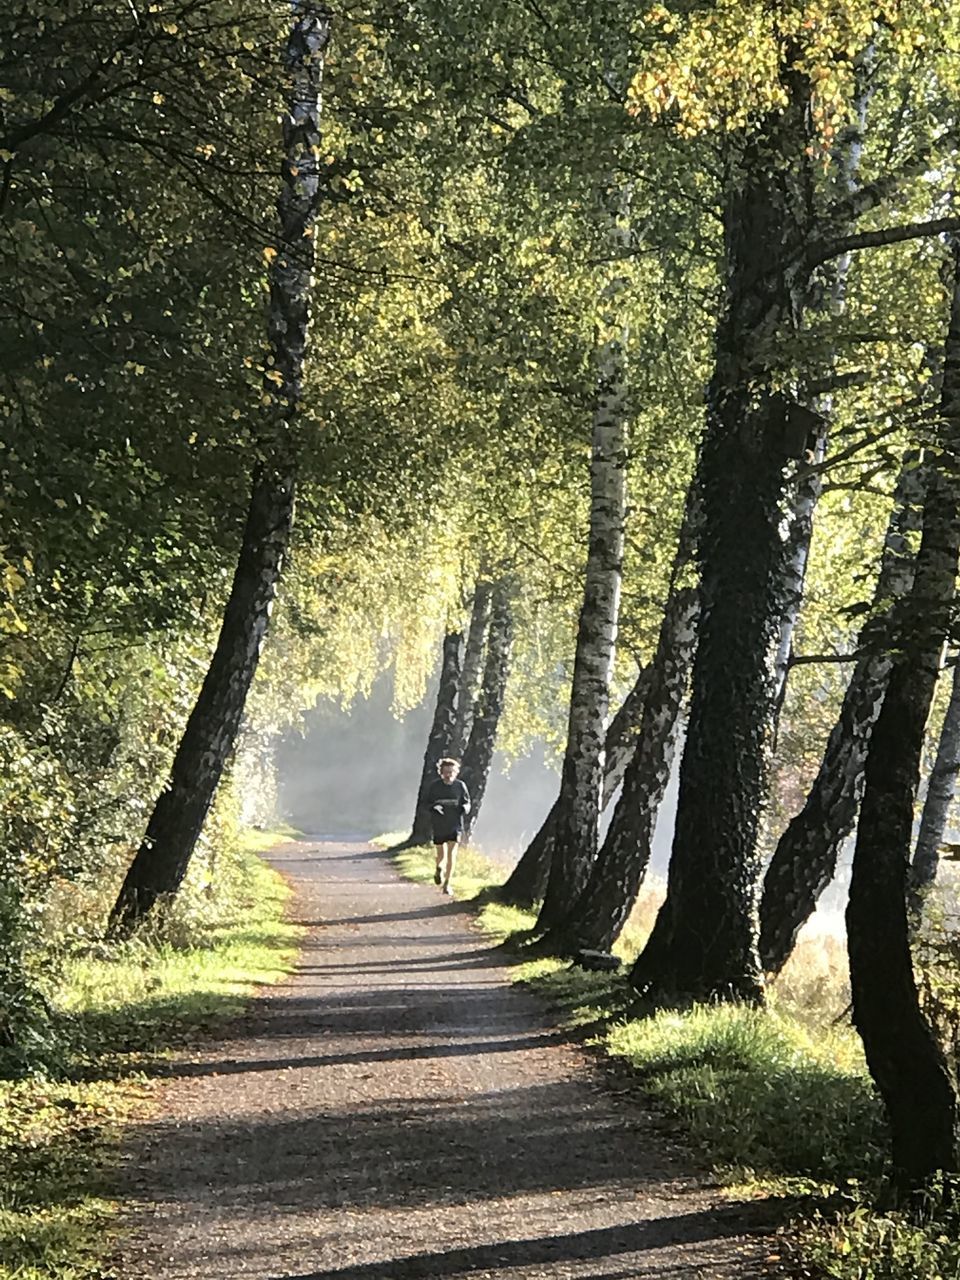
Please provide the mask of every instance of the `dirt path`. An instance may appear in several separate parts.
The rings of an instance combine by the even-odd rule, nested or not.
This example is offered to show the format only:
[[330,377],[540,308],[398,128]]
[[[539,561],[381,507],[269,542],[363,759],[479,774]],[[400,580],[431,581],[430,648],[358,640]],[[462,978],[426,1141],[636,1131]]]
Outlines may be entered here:
[[760,1274],[766,1252],[753,1208],[724,1202],[689,1176],[654,1122],[626,1098],[616,1097],[579,1050],[562,1042],[537,999],[510,986],[495,954],[458,906],[433,889],[398,880],[385,857],[363,845],[300,843],[284,844],[271,859],[296,884],[298,916],[309,928],[299,966],[286,982],[259,999],[227,1039],[180,1058],[162,1089],[161,1113],[131,1136],[125,1166],[131,1225],[118,1270],[125,1280],[256,1277],[260,1280],[477,1280],[693,1278],[732,1280]]

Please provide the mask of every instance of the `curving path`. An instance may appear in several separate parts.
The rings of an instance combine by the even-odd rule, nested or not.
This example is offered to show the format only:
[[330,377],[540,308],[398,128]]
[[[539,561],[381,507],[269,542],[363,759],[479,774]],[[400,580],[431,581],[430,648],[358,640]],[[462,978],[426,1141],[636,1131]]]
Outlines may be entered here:
[[757,1207],[727,1202],[695,1180],[655,1121],[634,1102],[612,1092],[606,1079],[552,1027],[540,1002],[511,986],[495,952],[456,903],[397,877],[385,856],[367,846],[300,841],[279,846],[270,859],[296,886],[296,914],[308,927],[298,967],[285,982],[262,995],[227,1037],[182,1056],[170,1066],[155,1118],[131,1133],[122,1170],[130,1230],[116,1266],[123,1280],[216,1280],[255,1276],[259,1280],[503,1280],[648,1280],[740,1280],[761,1274],[768,1249]]

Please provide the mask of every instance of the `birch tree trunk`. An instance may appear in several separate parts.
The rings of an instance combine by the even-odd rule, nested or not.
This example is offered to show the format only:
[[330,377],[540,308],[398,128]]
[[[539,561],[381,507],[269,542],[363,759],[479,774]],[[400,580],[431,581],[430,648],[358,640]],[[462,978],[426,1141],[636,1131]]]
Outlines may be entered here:
[[647,691],[634,751],[625,772],[622,791],[608,831],[583,893],[565,920],[544,939],[560,954],[571,956],[582,950],[610,951],[634,906],[649,862],[656,817],[670,777],[681,707],[687,688],[696,640],[700,592],[690,580],[699,524],[695,481],[691,486],[655,656],[649,668]]
[[935,764],[930,777],[910,873],[910,894],[911,914],[918,921],[922,908],[923,898],[935,881],[939,862],[939,853],[960,770],[960,679],[957,674],[960,663],[955,661],[952,674],[951,694],[942,727]]
[[480,685],[483,657],[484,643],[490,618],[490,607],[492,584],[485,581],[478,581],[475,589],[457,696],[456,713],[448,751],[451,757],[459,759],[464,753],[472,725]]
[[945,354],[941,408],[924,512],[924,525],[911,595],[898,611],[897,651],[866,761],[865,782],[846,914],[854,1020],[862,1039],[870,1072],[883,1098],[891,1128],[894,1175],[898,1189],[909,1194],[925,1186],[937,1173],[956,1171],[956,1095],[942,1051],[919,1007],[910,950],[906,897],[908,863],[925,727],[939,672],[941,655],[951,627],[960,547],[960,244],[953,240],[954,288]]
[[775,702],[772,657],[785,604],[782,593],[785,470],[806,443],[793,437],[795,407],[778,392],[774,356],[778,336],[800,320],[807,284],[802,254],[811,204],[805,122],[808,85],[785,68],[782,75],[792,94],[789,106],[741,142],[741,154],[729,177],[724,214],[727,294],[716,337],[716,362],[707,397],[707,420],[701,466],[703,528],[700,540],[701,623],[692,679],[691,711],[681,770],[677,819],[666,898],[650,938],[630,977],[638,989],[664,999],[760,999],[763,988],[757,945],[758,822],[767,798],[767,752]]
[[915,558],[910,546],[911,535],[921,528],[924,473],[914,453],[906,458],[897,486],[874,597],[874,616],[861,633],[858,643],[864,654],[855,665],[837,721],[829,737],[819,771],[800,812],[791,821],[779,841],[764,878],[760,910],[760,956],[765,973],[778,973],[791,954],[799,931],[816,908],[818,900],[835,875],[838,852],[855,824],[862,791],[864,762],[892,664],[890,653],[890,610],[911,590]]
[[447,633],[443,638],[441,669],[431,726],[425,751],[410,836],[397,849],[417,846],[431,843],[432,829],[429,812],[423,802],[427,787],[436,779],[439,760],[449,754],[455,720],[461,673],[460,658],[463,637],[461,631]]
[[[649,683],[650,671],[648,667],[641,669],[633,686],[611,722],[605,740],[603,785],[601,795],[601,813],[622,781],[637,740],[637,734]],[[530,843],[508,879],[496,894],[498,901],[528,909],[543,898],[549,874],[555,820],[558,804],[556,800],[541,827]]]
[[[608,334],[598,354],[598,389],[592,429],[590,530],[583,602],[579,620],[566,745],[553,830],[553,843],[546,889],[536,928],[542,932],[558,924],[582,891],[597,852],[599,813],[604,770],[604,750],[609,702],[609,687],[615,651],[622,571],[626,501],[626,469],[628,397],[627,352],[628,331],[619,312],[624,280],[616,276],[604,292],[604,302],[611,307],[604,324]],[[609,193],[610,242],[619,252],[625,235],[627,192],[622,189]]]
[[301,383],[308,339],[314,247],[311,231],[317,204],[322,79],[331,23],[329,12],[308,0],[297,0],[285,55],[287,107],[282,126],[283,150],[277,247],[269,269],[269,303],[267,321],[271,365],[264,389],[265,408],[250,503],[238,561],[214,655],[175,756],[167,786],[159,798],[110,916],[109,929],[116,936],[130,933],[159,900],[174,893],[182,882],[210,805],[234,743],[265,635],[292,523],[297,459],[292,440],[301,398]]
[[[782,590],[785,600],[785,610],[780,622],[776,656],[774,661],[775,701],[775,715],[777,720],[785,698],[790,661],[793,650],[793,638],[803,599],[805,578],[813,533],[815,512],[822,490],[822,479],[819,471],[812,471],[798,483],[793,501],[784,562],[784,578]],[[817,439],[813,456],[814,462],[822,462],[826,452],[826,433],[824,429]]]
[[554,933],[559,953],[570,956],[583,949],[610,951],[635,905],[649,861],[656,819],[670,777],[681,710],[696,641],[699,596],[695,587],[685,586],[673,593],[664,617],[657,651],[652,667],[652,679],[636,750],[625,773],[623,789],[605,840],[583,894],[571,914]]
[[611,721],[606,734],[604,749],[604,772],[601,796],[601,812],[605,811],[612,797],[623,781],[627,768],[636,748],[641,723],[652,676],[650,665],[639,670],[637,679]]
[[461,775],[470,795],[471,809],[465,820],[464,839],[468,840],[473,832],[483,801],[494,754],[499,723],[504,703],[513,639],[513,621],[510,583],[502,579],[493,589],[487,644],[487,650],[480,693],[469,739],[463,758]]

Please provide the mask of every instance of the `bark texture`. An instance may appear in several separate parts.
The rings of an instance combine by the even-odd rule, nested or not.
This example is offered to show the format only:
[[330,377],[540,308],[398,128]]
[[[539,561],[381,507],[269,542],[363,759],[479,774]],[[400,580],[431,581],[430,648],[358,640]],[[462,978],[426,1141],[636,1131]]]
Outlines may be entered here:
[[270,267],[267,325],[271,357],[270,377],[265,380],[265,418],[261,428],[250,505],[233,582],[215,652],[174,759],[169,780],[154,809],[143,840],[124,881],[109,920],[113,934],[129,934],[160,899],[175,892],[182,881],[233,745],[257,665],[292,524],[296,465],[291,439],[301,399],[301,383],[308,339],[314,250],[311,230],[317,204],[322,79],[331,23],[330,14],[312,3],[296,2],[286,51],[287,109],[282,122],[283,149],[277,250]]
[[929,781],[910,874],[910,894],[913,913],[919,918],[923,897],[935,881],[939,862],[939,854],[960,770],[960,679],[957,674],[960,664],[955,662],[952,671],[951,694],[941,730],[936,759]]
[[[624,281],[614,277],[606,291],[609,312],[604,323],[608,334],[598,353],[598,387],[592,429],[590,530],[583,602],[579,620],[566,745],[554,825],[549,874],[537,925],[540,932],[558,924],[582,891],[597,851],[599,814],[604,769],[604,750],[609,704],[609,686],[615,651],[621,585],[626,501],[627,401],[627,331],[618,312]],[[626,230],[626,191],[608,193],[611,244],[619,250]]]
[[667,896],[648,943],[631,972],[634,986],[658,999],[693,998],[760,999],[763,988],[757,945],[758,824],[767,793],[767,750],[774,706],[773,652],[785,606],[782,591],[785,469],[804,449],[807,427],[793,404],[777,392],[773,360],[779,334],[799,322],[807,284],[802,263],[811,205],[805,124],[807,85],[784,75],[792,96],[790,105],[745,140],[728,182],[724,208],[726,300],[718,326],[716,364],[707,395],[707,419],[700,473],[704,520],[700,541],[701,617]]
[[695,587],[683,586],[671,595],[662,625],[637,746],[624,776],[622,793],[585,890],[575,908],[554,934],[559,953],[570,955],[585,949],[608,952],[620,933],[635,904],[649,861],[657,814],[670,777],[681,710],[696,641],[698,594]]
[[472,726],[476,702],[479,695],[485,640],[490,617],[492,583],[479,580],[475,589],[460,677],[455,718],[449,746],[449,756],[459,759],[463,755]]
[[926,496],[923,532],[911,594],[898,611],[897,653],[869,749],[846,918],[854,1021],[862,1038],[869,1069],[882,1096],[890,1122],[894,1172],[898,1187],[907,1194],[924,1186],[938,1171],[956,1171],[956,1100],[952,1080],[939,1045],[919,1007],[910,952],[906,896],[910,844],[926,722],[938,678],[941,655],[952,621],[960,543],[960,243],[953,241],[954,289],[945,353],[941,409]]
[[604,750],[604,771],[601,795],[601,812],[605,811],[612,797],[623,781],[627,767],[635,751],[652,674],[651,667],[642,667],[633,686],[610,722],[606,735]]
[[[601,812],[605,809],[622,780],[635,746],[650,677],[650,667],[640,669],[637,679],[609,725],[605,739],[603,784],[601,795]],[[496,894],[499,901],[528,909],[542,899],[546,889],[553,844],[554,824],[558,805],[555,801],[541,827],[530,843],[508,879]]]
[[[775,665],[775,719],[777,723],[785,699],[795,630],[803,600],[805,578],[813,532],[815,511],[822,492],[822,474],[812,469],[796,484],[785,558],[785,612],[781,622]],[[858,88],[850,121],[842,128],[831,156],[837,184],[848,198],[857,190],[868,109],[873,90],[874,50],[869,48],[857,59],[856,72]],[[821,270],[821,290],[810,301],[810,309],[837,315],[843,312],[850,264],[850,253]],[[833,410],[832,395],[814,395],[809,405],[811,412],[808,460],[814,464],[822,463],[826,456],[830,420]],[[842,228],[834,227],[834,233],[839,234]]]
[[890,611],[912,588],[915,557],[910,544],[911,535],[921,528],[924,473],[915,454],[909,456],[899,478],[874,595],[873,615],[861,633],[858,644],[863,653],[854,668],[837,721],[828,740],[819,770],[804,804],[780,838],[764,879],[760,910],[760,954],[764,971],[777,974],[790,956],[801,928],[816,908],[817,902],[835,874],[839,849],[854,827],[862,793],[864,763],[892,664],[890,653]]
[[699,528],[697,484],[691,483],[655,656],[647,671],[646,692],[635,747],[625,771],[622,791],[605,839],[582,895],[563,922],[547,936],[560,954],[573,955],[582,950],[608,952],[619,935],[635,903],[648,865],[657,815],[670,775],[682,705],[687,689],[695,645],[699,610],[699,593],[693,579],[693,565]]
[[499,723],[503,708],[508,677],[513,639],[513,622],[510,583],[500,580],[493,590],[486,654],[481,688],[468,743],[463,757],[461,776],[470,793],[471,809],[465,820],[464,838],[468,840],[473,832],[483,801],[494,754]]
[[[775,664],[775,713],[778,719],[785,697],[791,657],[793,652],[793,638],[803,599],[805,578],[813,533],[815,512],[822,490],[822,480],[820,472],[812,471],[797,483],[793,501],[784,559],[784,576],[781,590],[785,601],[784,613],[780,621]],[[815,441],[811,456],[813,461],[822,462],[826,452],[826,431],[825,424]]]
[[410,837],[399,847],[414,847],[431,843],[432,829],[429,812],[423,802],[426,789],[437,776],[437,767],[440,759],[450,754],[450,744],[454,726],[461,673],[460,661],[463,637],[461,631],[446,633],[442,645],[442,661],[433,717],[424,756]]

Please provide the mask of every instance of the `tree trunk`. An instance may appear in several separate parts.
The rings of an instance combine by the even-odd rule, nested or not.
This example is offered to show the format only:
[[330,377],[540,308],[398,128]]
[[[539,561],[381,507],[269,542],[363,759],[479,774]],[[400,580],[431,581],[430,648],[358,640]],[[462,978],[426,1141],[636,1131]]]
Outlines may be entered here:
[[506,904],[529,910],[542,899],[548,882],[554,840],[555,820],[559,802],[555,801],[538,832],[533,838],[505,883],[496,893],[497,900]]
[[666,898],[649,941],[630,977],[638,989],[661,999],[760,999],[763,987],[757,947],[758,822],[767,797],[767,750],[776,696],[771,659],[785,605],[782,593],[785,468],[805,447],[807,413],[778,394],[774,357],[778,336],[801,316],[807,280],[790,265],[802,261],[810,205],[804,117],[809,92],[800,77],[794,77],[792,102],[741,144],[740,163],[730,175],[725,206],[726,299],[717,334],[716,366],[708,391],[706,428],[701,467],[703,526],[700,542],[701,620],[692,680],[691,711],[681,770],[677,819]]
[[604,772],[600,806],[601,812],[605,811],[610,800],[623,781],[626,770],[635,751],[652,673],[648,666],[641,669],[634,684],[611,721],[607,731],[604,747]]
[[[604,319],[608,334],[598,353],[598,388],[592,430],[590,530],[583,603],[580,614],[570,704],[567,738],[553,832],[553,846],[546,889],[536,928],[542,932],[559,923],[584,887],[597,851],[600,802],[604,772],[604,750],[609,702],[609,686],[615,651],[621,583],[626,505],[627,399],[627,331],[620,316],[618,303],[624,287],[623,277],[613,277],[603,294],[611,313]],[[627,230],[626,189],[608,192],[609,241],[619,253]]]
[[[775,665],[775,719],[777,723],[785,699],[795,630],[803,599],[805,578],[813,532],[815,511],[822,492],[822,474],[812,469],[796,486],[785,560],[785,579],[786,610],[781,622]],[[873,91],[874,52],[872,47],[856,59],[858,87],[851,119],[841,130],[831,154],[838,182],[849,196],[858,186],[868,107]],[[851,259],[848,253],[822,272],[825,277],[823,290],[811,309],[835,315],[842,314]],[[809,461],[815,464],[823,462],[826,456],[829,422],[833,409],[832,396],[814,396],[810,405],[812,415]]]
[[910,545],[911,535],[921,527],[924,479],[915,454],[907,457],[899,477],[874,596],[874,615],[862,631],[857,645],[866,652],[856,663],[817,775],[801,811],[791,821],[779,841],[764,878],[760,910],[760,957],[765,972],[777,974],[792,952],[798,934],[835,874],[838,852],[855,823],[862,790],[864,761],[891,667],[889,627],[889,611],[912,587],[915,560]]
[[[615,791],[620,785],[637,741],[637,735],[651,673],[648,667],[641,669],[633,686],[611,722],[606,735],[604,755],[605,766],[601,800],[601,811],[605,809]],[[497,892],[497,899],[506,904],[528,909],[543,898],[549,874],[556,814],[559,802],[555,801],[541,827],[530,843],[505,884]]]
[[582,949],[610,951],[635,904],[649,860],[656,818],[670,775],[682,702],[686,692],[695,647],[700,594],[689,580],[699,531],[695,480],[691,487],[654,660],[648,669],[650,676],[634,752],[625,772],[622,792],[604,842],[581,897],[563,922],[544,939],[562,955],[574,955]]
[[620,800],[584,893],[569,917],[555,933],[559,953],[569,955],[584,949],[610,951],[634,907],[648,865],[658,811],[670,777],[682,704],[696,641],[699,596],[695,587],[680,587],[671,598],[663,622],[637,748],[626,771]]
[[469,840],[477,821],[486,789],[495,749],[498,726],[504,703],[513,638],[513,626],[510,584],[502,579],[493,590],[492,603],[482,684],[468,744],[463,757],[461,775],[470,795],[471,809],[466,818],[464,838]]
[[478,581],[475,590],[457,697],[456,714],[448,750],[451,757],[459,759],[464,753],[472,725],[480,685],[484,643],[489,622],[492,584],[485,581]]
[[[777,721],[785,699],[790,662],[793,650],[793,638],[803,599],[805,578],[813,532],[815,511],[822,491],[822,480],[820,472],[812,471],[799,482],[793,501],[784,562],[784,580],[782,589],[785,600],[785,610],[780,622],[775,663],[775,714]],[[817,437],[813,453],[813,461],[822,462],[826,452],[826,428]]]
[[418,846],[431,843],[432,829],[429,812],[422,800],[427,788],[436,778],[438,761],[449,754],[456,713],[456,707],[461,675],[460,658],[462,643],[462,632],[446,633],[443,640],[441,669],[431,727],[424,756],[413,821],[410,835],[397,849]]
[[942,1052],[919,1007],[910,951],[906,902],[907,871],[925,727],[938,676],[941,654],[951,626],[960,542],[960,245],[953,241],[954,288],[945,354],[941,407],[924,512],[924,526],[911,596],[898,609],[897,651],[866,761],[864,792],[853,863],[847,922],[854,1021],[862,1038],[870,1072],[882,1096],[890,1121],[895,1184],[900,1191],[913,1192],[925,1186],[937,1173],[956,1171],[956,1096]]
[[282,188],[278,201],[279,228],[277,250],[269,269],[270,296],[267,321],[271,369],[264,385],[265,418],[259,442],[260,460],[254,472],[251,500],[237,565],[216,649],[172,765],[170,780],[158,800],[143,839],[111,913],[109,928],[113,934],[129,934],[161,897],[174,893],[181,883],[236,736],[248,691],[256,670],[292,524],[296,466],[291,440],[301,399],[301,382],[308,338],[314,247],[311,231],[317,206],[322,76],[331,23],[330,14],[310,2],[295,4],[293,24],[286,48],[287,110],[283,118]]
[[942,727],[936,759],[930,778],[910,873],[910,895],[912,915],[918,920],[921,911],[923,898],[936,879],[940,849],[960,769],[960,679],[957,674],[960,663],[955,661],[952,674],[951,694]]

